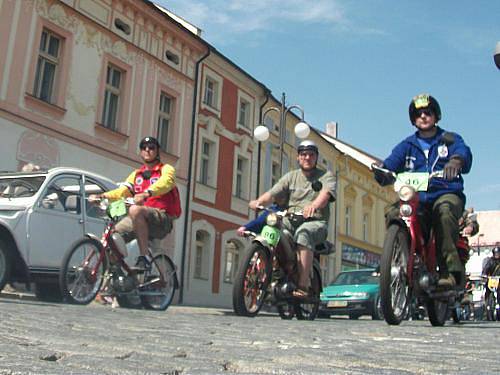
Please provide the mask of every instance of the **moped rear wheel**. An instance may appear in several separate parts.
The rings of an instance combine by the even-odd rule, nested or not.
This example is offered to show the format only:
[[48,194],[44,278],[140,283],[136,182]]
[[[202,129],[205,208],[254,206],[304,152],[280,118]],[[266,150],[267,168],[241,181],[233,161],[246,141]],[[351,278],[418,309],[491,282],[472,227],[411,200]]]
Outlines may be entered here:
[[286,303],[287,304],[283,304],[277,305],[277,309],[280,317],[284,320],[292,320],[295,315],[295,309],[293,305]]
[[143,287],[139,286],[139,292],[142,303],[145,308],[153,310],[166,310],[170,305],[175,294],[176,282],[176,272],[173,264],[169,257],[164,254],[161,254],[154,257],[151,266],[151,270],[144,273]]
[[409,281],[407,272],[408,268],[409,250],[409,238],[407,230],[396,224],[391,224],[387,231],[384,243],[384,248],[380,264],[380,292],[383,315],[387,323],[393,325],[398,325],[404,318],[409,300]]
[[319,267],[315,264],[313,267],[311,283],[312,294],[309,300],[302,302],[298,302],[294,304],[295,313],[298,320],[314,320],[318,314],[320,302],[321,282]]
[[[104,272],[106,268],[106,258],[99,264],[100,253],[102,249],[102,245],[98,240],[91,238],[84,238],[74,243],[63,259],[62,267],[59,279],[62,296],[66,301],[76,304],[87,304],[94,300],[103,282]],[[96,272],[93,274],[94,268]]]
[[435,299],[429,299],[426,304],[429,320],[433,326],[443,326],[445,323],[448,316],[448,302],[443,300]]
[[239,270],[233,286],[233,308],[235,313],[241,316],[254,317],[259,312],[263,305],[267,291],[271,278],[272,267],[271,258],[267,250],[260,243],[253,243],[249,248],[241,262]]

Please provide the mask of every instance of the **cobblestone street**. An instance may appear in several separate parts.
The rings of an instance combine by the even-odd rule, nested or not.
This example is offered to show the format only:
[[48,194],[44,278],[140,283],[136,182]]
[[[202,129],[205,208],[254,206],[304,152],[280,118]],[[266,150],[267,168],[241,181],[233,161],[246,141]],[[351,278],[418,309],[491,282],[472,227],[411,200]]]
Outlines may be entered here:
[[450,322],[443,328],[434,328],[426,321],[403,322],[399,327],[389,326],[384,321],[335,319],[321,319],[311,322],[281,320],[276,314],[264,313],[253,319],[237,317],[229,310],[172,306],[165,312],[113,308],[94,303],[88,306],[43,303],[38,301],[0,298],[0,374],[44,373],[49,374],[91,374],[95,373],[118,374],[228,374],[232,373],[289,374],[321,374],[332,373],[365,374],[437,373],[441,374],[500,373],[497,351],[500,324],[491,322],[472,322],[456,325]]

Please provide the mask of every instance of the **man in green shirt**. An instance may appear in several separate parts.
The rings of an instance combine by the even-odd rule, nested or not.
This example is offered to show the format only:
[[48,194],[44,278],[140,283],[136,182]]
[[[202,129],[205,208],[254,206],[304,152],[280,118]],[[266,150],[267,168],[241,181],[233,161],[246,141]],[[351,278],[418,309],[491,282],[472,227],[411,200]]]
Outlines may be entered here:
[[297,249],[299,270],[298,287],[293,293],[294,297],[302,298],[307,297],[310,285],[310,277],[313,260],[313,249],[319,244],[326,240],[329,215],[328,202],[335,200],[335,190],[336,182],[331,172],[317,168],[317,162],[319,154],[317,145],[313,141],[306,140],[299,145],[297,160],[300,168],[287,173],[269,190],[255,200],[249,202],[249,207],[254,210],[259,206],[268,206],[279,193],[287,193],[289,197],[288,210],[292,212],[302,212],[305,219],[310,220],[294,222],[286,218],[283,226],[293,234]]

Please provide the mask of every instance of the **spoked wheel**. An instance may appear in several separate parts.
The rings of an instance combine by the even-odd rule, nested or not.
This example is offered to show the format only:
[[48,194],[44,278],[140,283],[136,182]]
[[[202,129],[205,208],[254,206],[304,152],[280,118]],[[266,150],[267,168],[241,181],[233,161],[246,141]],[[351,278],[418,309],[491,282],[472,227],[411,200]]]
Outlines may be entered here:
[[318,314],[320,302],[321,282],[320,274],[319,269],[315,264],[313,267],[311,283],[312,294],[310,297],[310,299],[303,302],[298,302],[294,304],[295,313],[298,320],[314,320]]
[[383,315],[387,323],[393,325],[398,325],[404,318],[409,298],[409,285],[407,272],[409,253],[409,239],[407,230],[396,224],[393,224],[388,228],[384,243],[384,250],[381,258],[380,269],[380,292]]
[[233,309],[237,315],[252,317],[256,315],[260,310],[264,302],[268,286],[270,282],[272,269],[271,259],[266,249],[258,243],[253,243],[247,251],[245,256],[242,260],[233,288]]
[[154,257],[151,267],[151,271],[145,271],[142,286],[139,286],[140,297],[143,305],[145,308],[155,310],[166,310],[171,303],[175,293],[176,283],[176,272],[173,264],[169,257],[164,254],[161,254]]
[[287,304],[283,304],[277,305],[278,312],[281,319],[288,320],[292,319],[295,315],[295,309],[293,305],[286,303]]
[[95,298],[100,288],[103,281],[104,272],[106,268],[106,257],[99,264],[99,259],[102,246],[98,240],[90,238],[83,238],[74,244],[64,257],[59,281],[63,298],[72,303],[79,304],[88,304]]
[[429,320],[433,326],[443,326],[448,316],[448,302],[443,300],[437,299],[433,299],[429,298],[426,303]]

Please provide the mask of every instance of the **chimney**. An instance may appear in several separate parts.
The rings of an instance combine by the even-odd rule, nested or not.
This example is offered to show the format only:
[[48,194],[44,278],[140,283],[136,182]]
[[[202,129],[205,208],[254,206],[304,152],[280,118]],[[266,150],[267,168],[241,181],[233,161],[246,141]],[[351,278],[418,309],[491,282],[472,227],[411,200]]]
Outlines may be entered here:
[[329,122],[327,122],[325,128],[326,126],[326,134],[334,138],[337,138],[338,132],[338,123],[333,121]]

